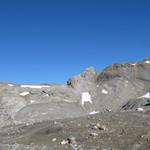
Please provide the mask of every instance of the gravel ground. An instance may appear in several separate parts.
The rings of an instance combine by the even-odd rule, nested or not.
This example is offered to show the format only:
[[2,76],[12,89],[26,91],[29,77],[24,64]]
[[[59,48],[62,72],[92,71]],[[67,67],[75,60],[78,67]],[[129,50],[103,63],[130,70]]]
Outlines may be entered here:
[[19,149],[30,150],[150,150],[150,112],[148,108],[147,111],[143,112],[131,111],[123,112],[119,112],[115,113],[111,112],[102,113],[73,119],[58,120],[52,121],[46,121],[29,125],[23,124],[5,127],[0,131],[0,149],[5,150],[21,150]]

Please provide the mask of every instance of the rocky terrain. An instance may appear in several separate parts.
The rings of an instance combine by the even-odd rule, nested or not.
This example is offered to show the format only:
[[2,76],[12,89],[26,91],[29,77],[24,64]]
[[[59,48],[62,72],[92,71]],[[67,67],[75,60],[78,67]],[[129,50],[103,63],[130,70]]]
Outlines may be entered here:
[[106,68],[100,72],[96,72],[92,67],[88,68],[82,73],[69,79],[66,84],[62,85],[56,84],[41,84],[37,85],[27,84],[0,83],[0,150],[57,150],[102,150],[150,150],[150,59],[145,59],[144,61],[124,64],[115,64]]

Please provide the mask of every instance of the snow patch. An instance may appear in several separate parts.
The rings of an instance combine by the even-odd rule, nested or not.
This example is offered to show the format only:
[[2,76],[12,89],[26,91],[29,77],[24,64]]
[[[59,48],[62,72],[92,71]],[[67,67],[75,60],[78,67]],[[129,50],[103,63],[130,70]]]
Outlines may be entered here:
[[15,85],[11,84],[8,84],[8,86],[13,87]]
[[50,94],[45,94],[45,97],[48,97],[49,95]]
[[136,109],[137,111],[142,112],[144,111],[144,109],[140,107]]
[[133,63],[130,65],[135,66],[136,66],[136,63]]
[[25,96],[29,94],[29,92],[23,92],[19,94],[21,96]]
[[150,64],[150,61],[145,61],[144,63]]
[[91,115],[98,114],[100,112],[98,111],[93,111],[88,114]]
[[150,92],[149,92],[144,95],[138,98],[150,98]]
[[81,104],[83,107],[85,102],[90,102],[88,103],[92,104],[91,95],[87,92],[83,92],[81,96]]
[[109,92],[104,89],[103,88],[101,92],[104,94],[109,94],[107,93]]
[[35,88],[38,89],[51,87],[47,85],[21,85],[21,87],[26,88]]

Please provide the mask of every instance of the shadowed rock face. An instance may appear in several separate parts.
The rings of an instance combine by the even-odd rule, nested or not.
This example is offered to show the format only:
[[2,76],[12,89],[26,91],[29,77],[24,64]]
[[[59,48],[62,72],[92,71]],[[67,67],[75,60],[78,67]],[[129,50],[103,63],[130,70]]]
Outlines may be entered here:
[[[149,92],[150,90],[150,61],[147,59],[142,62],[123,64],[115,64],[111,66],[106,68],[100,72],[97,72],[91,67],[87,69],[82,73],[69,79],[66,85],[57,85],[53,84],[39,85],[19,85],[11,83],[1,83],[0,86],[0,126],[3,126],[14,123],[32,123],[41,121],[46,120],[51,120],[68,118],[72,118],[86,115],[93,111],[102,112],[107,111],[105,110],[115,111],[132,109],[136,109],[138,107],[148,107],[150,97],[140,98],[139,97]],[[85,101],[83,106],[82,94],[86,92],[89,94],[91,99],[90,101]]]

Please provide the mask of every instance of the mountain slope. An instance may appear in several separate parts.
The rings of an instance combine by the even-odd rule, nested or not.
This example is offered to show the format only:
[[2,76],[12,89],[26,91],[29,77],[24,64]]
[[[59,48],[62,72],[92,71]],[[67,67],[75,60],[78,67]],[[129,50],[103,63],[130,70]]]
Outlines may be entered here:
[[0,83],[0,92],[1,116],[0,114],[1,122],[1,126],[15,122],[33,123],[38,121],[59,119],[76,117],[85,115],[93,111],[98,112],[111,111],[115,111],[131,109],[135,109],[138,107],[148,107],[150,102],[149,103],[150,96],[142,98],[143,95],[149,93],[150,89],[150,60],[145,60],[142,62],[123,64],[115,64],[111,66],[106,68],[100,72],[95,72],[93,68],[88,68],[82,73],[69,79],[66,85],[18,85],[10,83]]
[[[115,64],[106,68],[100,72],[96,72],[92,67],[88,68],[82,73],[69,79],[66,84],[62,85],[56,84],[42,84],[36,85],[28,84],[24,85],[11,83],[0,83],[0,149],[13,149],[13,147],[20,149],[44,149],[42,150],[49,149],[92,149],[96,148],[105,149],[105,147],[108,149],[141,149],[145,150],[150,148],[148,143],[149,141],[150,133],[148,132],[150,123],[149,121],[150,109],[150,60],[148,59],[141,62],[122,64]],[[70,135],[78,136],[78,141],[76,146],[71,144],[69,139]],[[101,122],[100,124],[107,126],[108,130],[104,131],[95,130],[95,128],[100,128],[100,130],[105,130],[104,126],[96,127],[93,128],[93,123],[96,124],[96,122]],[[141,139],[141,136],[146,136],[146,139]],[[49,143],[49,139],[54,140]],[[101,145],[99,145],[99,140],[101,141]],[[129,148],[125,148],[127,144]],[[123,144],[118,144],[119,141]],[[89,129],[87,131],[87,125]]]

